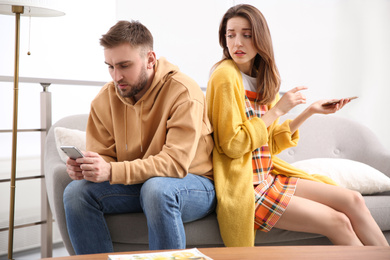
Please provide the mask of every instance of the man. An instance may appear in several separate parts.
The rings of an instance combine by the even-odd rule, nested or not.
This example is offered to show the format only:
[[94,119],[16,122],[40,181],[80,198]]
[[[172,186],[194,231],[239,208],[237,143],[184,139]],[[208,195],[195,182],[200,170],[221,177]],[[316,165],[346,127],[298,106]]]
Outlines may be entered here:
[[212,175],[212,162],[211,155],[213,147],[212,129],[207,117],[204,94],[196,83],[163,58],[156,60],[156,55],[153,50],[153,37],[147,28],[138,22],[119,21],[99,40],[104,49],[105,62],[108,66],[113,82],[107,83],[92,102],[86,131],[87,139],[87,151],[84,158],[67,160],[67,172],[73,180],[64,191],[64,202],[67,225],[71,241],[76,254],[96,253],[113,251],[111,239],[104,218],[104,214],[144,212],[147,219],[150,249],[182,249],[186,246],[183,222],[194,221],[207,215],[214,210],[216,201]]

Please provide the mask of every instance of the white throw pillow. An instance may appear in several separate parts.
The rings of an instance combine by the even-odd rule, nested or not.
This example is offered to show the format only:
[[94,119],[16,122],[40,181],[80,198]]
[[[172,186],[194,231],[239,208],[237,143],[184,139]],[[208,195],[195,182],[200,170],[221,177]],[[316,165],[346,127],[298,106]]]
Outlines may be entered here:
[[390,178],[384,174],[372,167],[363,163],[347,159],[331,158],[314,158],[316,159],[311,159],[294,162],[292,165],[305,171],[310,174],[321,174],[329,177],[341,186],[346,188],[360,192],[362,194],[369,194],[378,193],[390,190]]
[[75,129],[71,129],[62,127],[56,127],[54,130],[56,145],[59,154],[62,160],[66,163],[68,157],[60,148],[60,146],[75,146],[81,150],[81,151],[85,151],[86,149],[86,132]]

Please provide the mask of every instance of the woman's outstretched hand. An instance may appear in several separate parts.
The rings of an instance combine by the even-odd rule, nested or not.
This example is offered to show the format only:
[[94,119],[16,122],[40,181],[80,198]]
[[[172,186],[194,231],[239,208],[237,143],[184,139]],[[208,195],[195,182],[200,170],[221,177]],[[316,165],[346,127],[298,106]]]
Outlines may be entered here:
[[[336,112],[342,108],[348,103],[351,101],[349,98],[344,98],[346,99],[341,99],[340,102],[333,104],[334,105],[323,106],[324,103],[331,101],[335,101],[335,99],[329,100],[320,100],[313,103],[309,106],[293,120],[290,123],[290,129],[293,134],[303,123],[305,121],[311,116],[314,114],[332,114]],[[290,91],[286,93],[286,94],[290,92]]]
[[[306,96],[300,91],[308,89],[304,86],[300,86],[292,89],[284,94],[281,98],[262,118],[267,127],[273,123],[277,118],[286,114],[293,108],[298,105],[302,104],[306,104]],[[332,114],[343,108],[345,105],[351,101],[349,98],[342,99],[337,103],[332,105],[324,106],[321,105],[329,101],[335,101],[335,99],[327,100],[320,100],[315,102],[310,105],[290,123],[290,129],[292,133],[296,131],[303,122],[308,118],[314,114]]]
[[[341,109],[352,100],[348,98],[346,98],[339,100],[341,101],[332,105],[324,106],[322,105],[325,103],[331,101],[336,101],[336,99],[324,100],[320,100],[313,103],[308,107],[293,120],[290,123],[290,131],[293,133],[310,117],[314,114],[325,114],[323,115],[331,114],[335,113]],[[297,93],[297,91],[293,92],[293,91],[298,88],[294,88],[285,94],[290,93],[289,96],[294,96],[293,94],[295,94],[295,99],[299,102],[299,97],[296,93]],[[300,103],[297,104],[303,104],[304,102]],[[285,96],[283,95],[282,99]],[[306,98],[305,101],[306,103]]]
[[336,112],[341,109],[352,100],[348,99],[350,98],[344,98],[346,99],[341,99],[340,102],[335,104],[326,106],[322,106],[322,104],[323,104],[330,101],[335,101],[333,100],[320,100],[315,102],[311,104],[308,108],[311,114],[316,114],[314,113],[321,114],[331,114]]

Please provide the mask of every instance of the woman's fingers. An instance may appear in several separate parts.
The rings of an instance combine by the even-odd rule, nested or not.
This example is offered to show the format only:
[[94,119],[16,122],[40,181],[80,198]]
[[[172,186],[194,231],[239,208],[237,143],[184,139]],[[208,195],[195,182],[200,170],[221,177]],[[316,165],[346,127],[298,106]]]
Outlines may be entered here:
[[304,86],[298,86],[294,88],[287,92],[297,93],[296,92],[308,89],[308,87]]

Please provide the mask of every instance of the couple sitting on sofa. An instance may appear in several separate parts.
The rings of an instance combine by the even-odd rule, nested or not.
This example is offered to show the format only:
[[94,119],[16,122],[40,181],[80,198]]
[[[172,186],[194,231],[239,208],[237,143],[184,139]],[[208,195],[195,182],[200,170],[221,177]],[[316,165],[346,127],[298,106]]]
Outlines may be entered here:
[[87,148],[83,158],[67,160],[67,172],[73,181],[64,190],[64,203],[67,226],[71,242],[76,254],[112,252],[113,248],[104,214],[143,212],[147,219],[150,249],[180,249],[186,247],[183,223],[203,218],[216,209],[221,235],[226,246],[254,246],[254,230],[268,231],[274,227],[289,230],[323,234],[337,245],[389,245],[358,192],[338,187],[330,178],[307,174],[274,156],[283,150],[296,145],[299,138],[298,128],[310,115],[335,113],[351,100],[345,98],[332,105],[323,105],[327,100],[315,102],[294,119],[278,124],[278,118],[306,100],[301,91],[306,87],[295,87],[279,98],[280,78],[275,64],[270,34],[264,17],[254,6],[239,5],[228,9],[221,22],[219,37],[225,59],[216,64],[209,81],[206,98],[197,84],[164,58],[157,60],[153,48],[153,37],[146,27],[138,22],[119,21],[99,40],[104,49],[104,57],[113,81],[106,84],[92,102],[86,132]]

